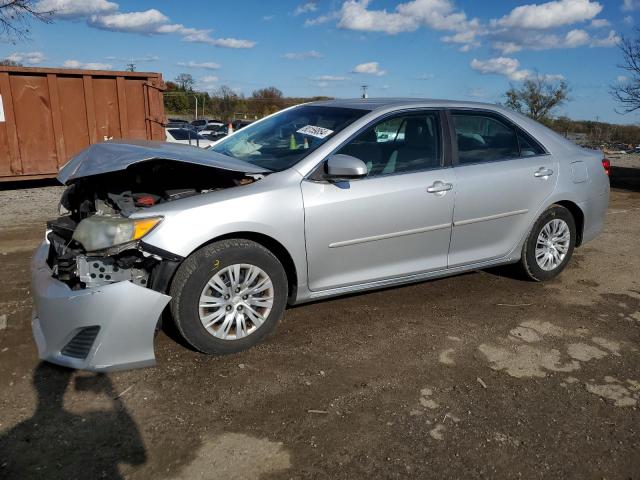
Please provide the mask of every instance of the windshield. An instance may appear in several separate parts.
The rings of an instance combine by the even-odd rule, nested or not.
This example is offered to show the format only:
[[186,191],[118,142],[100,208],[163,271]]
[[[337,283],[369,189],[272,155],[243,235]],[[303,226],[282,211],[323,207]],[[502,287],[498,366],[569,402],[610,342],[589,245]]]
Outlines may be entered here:
[[211,150],[273,171],[281,171],[293,166],[329,139],[359,118],[369,112],[365,110],[314,106],[304,106],[285,111],[257,124],[248,125],[235,135],[216,144]]

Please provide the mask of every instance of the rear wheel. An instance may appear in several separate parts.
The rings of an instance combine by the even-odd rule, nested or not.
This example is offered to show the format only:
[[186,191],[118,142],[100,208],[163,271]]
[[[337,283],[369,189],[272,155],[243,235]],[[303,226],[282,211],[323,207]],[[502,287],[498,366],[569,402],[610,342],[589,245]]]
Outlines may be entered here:
[[574,218],[568,209],[559,205],[553,205],[542,214],[533,227],[525,243],[521,260],[521,265],[524,272],[529,278],[535,281],[543,281],[548,280],[556,276],[565,268],[571,257],[575,246],[576,236],[576,227]]
[[276,257],[260,244],[244,239],[231,239],[217,242],[204,247],[188,257],[178,270],[171,286],[171,309],[177,328],[188,343],[202,352],[212,354],[225,354],[238,352],[254,346],[273,330],[283,314],[287,298],[287,279],[284,269]]

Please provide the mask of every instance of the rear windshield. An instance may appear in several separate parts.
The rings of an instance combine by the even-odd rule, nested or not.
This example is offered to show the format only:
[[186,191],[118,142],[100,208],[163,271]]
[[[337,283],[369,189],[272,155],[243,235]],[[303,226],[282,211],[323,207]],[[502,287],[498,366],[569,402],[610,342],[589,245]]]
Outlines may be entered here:
[[248,125],[235,135],[216,144],[211,150],[273,171],[281,171],[293,166],[346,127],[367,113],[367,110],[314,106],[303,106],[282,112],[260,123]]

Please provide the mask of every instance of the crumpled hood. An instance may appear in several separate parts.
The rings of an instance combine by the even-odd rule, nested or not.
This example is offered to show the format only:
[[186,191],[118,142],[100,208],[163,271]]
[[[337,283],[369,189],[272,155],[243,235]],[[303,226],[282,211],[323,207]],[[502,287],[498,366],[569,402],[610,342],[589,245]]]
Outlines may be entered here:
[[123,170],[132,164],[152,160],[168,160],[212,167],[225,170],[241,172],[252,174],[269,173],[269,170],[211,151],[188,145],[155,141],[109,141],[92,145],[75,156],[61,168],[57,178],[63,185],[77,178]]

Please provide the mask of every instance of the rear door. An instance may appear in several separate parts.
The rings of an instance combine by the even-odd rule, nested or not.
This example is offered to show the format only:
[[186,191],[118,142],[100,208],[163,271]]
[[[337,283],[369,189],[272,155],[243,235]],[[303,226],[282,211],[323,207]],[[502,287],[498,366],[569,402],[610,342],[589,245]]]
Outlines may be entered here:
[[521,129],[504,117],[493,112],[480,110],[455,110],[450,112],[454,138],[454,166],[456,193],[452,235],[448,261],[450,267],[496,259],[506,256],[519,242],[535,219],[536,213],[553,191],[558,177],[557,161],[538,143]]

